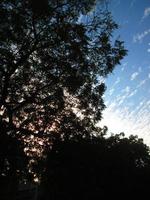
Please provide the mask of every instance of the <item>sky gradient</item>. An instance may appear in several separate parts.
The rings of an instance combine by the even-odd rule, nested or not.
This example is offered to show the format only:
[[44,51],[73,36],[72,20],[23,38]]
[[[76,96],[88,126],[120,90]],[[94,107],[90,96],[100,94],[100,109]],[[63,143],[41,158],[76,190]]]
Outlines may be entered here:
[[150,0],[111,0],[108,7],[110,11],[111,11],[115,21],[119,24],[119,29],[115,33],[115,37],[119,37],[125,42],[125,46],[128,51],[128,55],[123,59],[120,66],[117,66],[113,73],[106,79],[106,83],[107,89],[104,96],[104,99],[107,107],[103,113],[103,119],[99,124],[108,126],[110,132],[115,133],[125,132],[127,136],[131,134],[136,135],[144,139],[144,142],[150,146]]

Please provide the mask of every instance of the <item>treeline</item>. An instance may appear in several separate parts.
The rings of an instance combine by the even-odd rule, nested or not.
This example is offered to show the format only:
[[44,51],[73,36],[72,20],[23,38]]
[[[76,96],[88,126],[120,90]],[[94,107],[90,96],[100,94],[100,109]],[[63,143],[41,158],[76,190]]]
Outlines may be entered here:
[[145,198],[149,194],[150,178],[150,158],[149,149],[142,141],[142,140],[135,136],[130,136],[128,139],[121,134],[108,137],[109,138],[101,137],[93,137],[90,139],[85,138],[81,140],[74,138],[71,140],[57,142],[53,149],[48,156],[46,170],[41,185],[41,199],[69,199],[73,200],[78,199],[99,199],[116,198],[120,199],[125,198],[139,198],[137,197]]

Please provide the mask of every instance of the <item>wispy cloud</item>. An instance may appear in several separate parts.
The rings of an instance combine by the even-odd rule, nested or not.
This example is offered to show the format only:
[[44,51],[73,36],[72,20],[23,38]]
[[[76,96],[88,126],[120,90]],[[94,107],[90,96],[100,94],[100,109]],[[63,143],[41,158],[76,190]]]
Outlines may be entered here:
[[137,92],[139,90],[136,89],[130,93],[128,97],[130,97],[134,96]]
[[[128,136],[132,134],[134,135],[138,135],[139,137],[144,139],[144,143],[145,143],[150,146],[150,100],[145,97],[141,100],[139,98],[139,102],[135,107],[135,104],[134,99],[135,99],[134,95],[136,95],[141,87],[150,79],[150,73],[148,73],[148,77],[140,81],[138,85],[134,88],[128,85],[120,91],[120,94],[115,97],[115,99],[108,101],[106,110],[104,111],[103,115],[103,119],[99,124],[100,126],[104,126],[104,125],[108,126],[109,130],[109,133],[115,133],[125,132],[126,136]],[[142,70],[140,66],[137,73],[138,73]],[[110,93],[114,90],[113,89],[109,91],[111,92]],[[128,99],[131,98],[130,100]]]
[[121,72],[122,71],[124,71],[126,66],[127,66],[128,62],[126,62],[122,64]]
[[137,87],[138,88],[142,86],[146,83],[147,79],[143,79],[145,80],[141,80]]
[[145,8],[144,12],[143,19],[149,16],[150,14],[150,7],[146,7],[148,8]]
[[[136,87],[132,88],[129,86],[127,86],[120,91],[120,94],[115,97],[115,104],[116,102],[118,106],[122,105],[124,103],[129,101],[127,100],[137,94],[138,90],[144,85],[146,84],[146,83],[150,78],[150,73],[149,73],[147,78],[144,79],[140,81],[139,82]],[[115,89],[113,86],[109,91],[108,94],[110,96],[114,93]],[[133,73],[131,77],[133,81],[139,74],[139,72],[138,72],[134,75]]]
[[121,71],[124,71],[125,68],[123,67],[122,66]]
[[150,43],[148,43],[149,47],[147,50],[148,53],[150,53]]
[[143,31],[145,32],[139,33],[133,36],[133,42],[136,42],[134,43],[138,42],[142,42],[145,37],[150,34],[150,29],[146,29],[148,30]]
[[120,77],[118,77],[114,84],[114,86],[118,84],[121,80]]
[[132,81],[136,79],[136,78],[139,74],[139,72],[134,72],[131,76],[130,80]]
[[114,93],[115,89],[113,88],[112,88],[109,90],[109,94],[110,96]]
[[109,97],[110,96],[114,93],[115,89],[115,86],[119,84],[121,80],[120,77],[118,77],[115,82],[114,82],[112,86],[108,92]]
[[146,100],[141,101],[133,111],[133,109],[131,110],[129,106],[123,107],[119,107],[116,101],[112,102],[104,112],[103,115],[104,118],[103,119],[99,124],[101,126],[105,125],[108,126],[110,132],[115,133],[126,132],[124,133],[128,136],[132,134],[134,135],[138,135],[139,137],[143,138],[145,143],[150,146],[150,125],[149,121],[150,117],[150,100]]
[[131,92],[131,88],[128,86],[126,86],[120,93],[120,94],[116,96],[115,103],[116,101],[117,105],[119,105],[123,104],[125,100],[129,97],[131,96],[129,95],[133,92]]
[[125,93],[129,93],[130,89],[130,87],[129,86],[125,86],[127,87],[123,90]]

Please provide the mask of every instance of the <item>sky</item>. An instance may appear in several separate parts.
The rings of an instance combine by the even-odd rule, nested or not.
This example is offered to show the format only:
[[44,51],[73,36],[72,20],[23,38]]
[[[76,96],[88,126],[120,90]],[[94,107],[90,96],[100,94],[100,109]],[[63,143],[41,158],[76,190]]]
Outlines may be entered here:
[[117,66],[111,75],[106,79],[106,83],[107,89],[104,96],[105,103],[107,107],[103,113],[103,119],[100,123],[100,125],[106,125],[111,133],[117,133],[124,132],[128,136],[132,134],[144,139],[144,143],[150,146],[150,0],[110,0],[108,7],[112,14],[114,19],[119,25],[119,29],[115,33],[115,37],[121,36],[119,37],[125,42],[125,46],[128,51],[128,55],[122,60],[121,65]]

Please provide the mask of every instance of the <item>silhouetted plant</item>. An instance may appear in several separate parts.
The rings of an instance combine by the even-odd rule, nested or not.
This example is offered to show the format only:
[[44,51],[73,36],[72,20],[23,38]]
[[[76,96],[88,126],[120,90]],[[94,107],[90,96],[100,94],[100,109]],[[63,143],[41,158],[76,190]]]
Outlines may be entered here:
[[[39,1],[33,0],[4,0],[0,2],[0,55],[1,59],[0,64],[0,120],[1,142],[7,138],[9,143],[9,137],[14,141],[23,141],[28,147],[23,149],[36,160],[39,146],[43,148],[47,137],[50,137],[49,144],[60,137],[66,139],[78,134],[78,138],[87,137],[87,133],[96,132],[95,123],[101,119],[101,113],[105,106],[103,100],[102,96],[105,90],[105,84],[100,81],[100,79],[106,77],[112,72],[114,68],[126,54],[124,47],[123,42],[119,40],[112,41],[112,37],[113,31],[117,28],[117,24],[113,21],[110,13],[100,5],[94,12],[95,0],[64,0],[60,1],[48,0]],[[4,160],[10,164],[12,158],[8,156],[10,152],[2,145],[3,152],[5,156]],[[17,164],[13,169],[15,174],[20,172],[20,168]],[[9,145],[11,150],[15,147],[15,143],[11,142]],[[5,164],[2,160],[1,165]]]
[[67,141],[61,141],[54,146],[48,157],[48,161],[46,170],[42,185],[43,189],[41,192],[41,199],[72,199],[70,200],[79,199],[105,199],[109,197],[118,199],[123,198],[133,198],[140,197],[144,198],[149,193],[150,165],[150,152],[148,147],[144,144],[142,140],[134,136],[130,136],[130,138],[122,137],[122,135],[117,135],[106,138],[102,137],[101,138],[95,137],[88,139],[85,138],[79,141],[75,138]]

